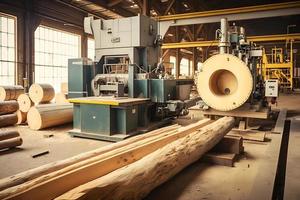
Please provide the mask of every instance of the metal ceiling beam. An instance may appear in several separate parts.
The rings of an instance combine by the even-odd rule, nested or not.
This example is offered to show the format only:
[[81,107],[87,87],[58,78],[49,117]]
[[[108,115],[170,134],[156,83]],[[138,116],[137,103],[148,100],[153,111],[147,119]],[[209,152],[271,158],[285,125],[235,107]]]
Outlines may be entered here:
[[107,3],[108,7],[112,7],[117,5],[118,4],[122,2],[122,0],[113,0],[109,1],[108,5]]
[[97,13],[96,13],[92,11],[87,10],[82,7],[79,7],[75,5],[70,2],[67,2],[63,0],[54,0],[57,2],[65,5],[74,9],[87,13],[91,14],[93,16],[98,17],[96,18],[108,19],[107,16]]
[[128,17],[135,16],[136,14],[132,12],[121,7],[108,7],[107,2],[104,0],[88,0],[88,1],[93,3],[94,4],[98,5],[114,13],[123,17]]
[[[300,33],[297,33],[293,34],[286,34],[272,35],[252,36],[248,36],[247,39],[248,41],[255,42],[260,42],[279,41],[287,41],[294,40],[292,41],[299,40],[300,40]],[[212,40],[210,41],[200,41],[190,42],[170,43],[166,43],[162,45],[162,49],[171,49],[184,48],[199,47],[218,46],[218,41],[216,40]]]
[[253,6],[242,7],[225,9],[196,12],[179,14],[172,15],[160,16],[158,18],[159,21],[180,20],[185,19],[189,19],[201,17],[218,16],[222,15],[235,14],[239,14],[253,12],[255,13],[261,11],[265,11],[281,9],[290,8],[295,8],[300,7],[300,1],[296,1],[292,2],[278,3]]
[[229,21],[245,20],[252,19],[272,17],[294,15],[299,15],[300,11],[300,1],[294,1],[296,2],[291,2],[271,4],[254,6],[243,7],[226,9],[220,10],[215,10],[199,12],[188,13],[172,15],[162,16],[156,17],[159,22],[159,27],[160,35],[164,36],[166,32],[170,26],[179,26],[184,25],[199,24],[219,22],[221,18],[227,17]]

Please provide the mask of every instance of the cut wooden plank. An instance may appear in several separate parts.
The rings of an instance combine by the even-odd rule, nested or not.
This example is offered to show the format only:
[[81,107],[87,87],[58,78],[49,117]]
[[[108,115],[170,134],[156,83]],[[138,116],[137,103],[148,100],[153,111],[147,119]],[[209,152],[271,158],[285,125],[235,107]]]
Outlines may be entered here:
[[53,99],[55,95],[54,88],[49,84],[32,84],[29,89],[29,96],[32,101],[36,104],[42,103],[49,102]]
[[286,119],[287,111],[287,109],[285,108],[281,109],[280,110],[279,115],[278,115],[274,129],[273,131],[272,129],[272,133],[283,133],[284,124]]
[[14,86],[0,86],[0,101],[17,100],[17,99],[19,95],[24,93],[24,88],[22,86],[18,85]]
[[233,167],[234,165],[233,166],[236,156],[237,155],[233,153],[229,153],[213,152],[208,152],[210,153],[206,153],[203,158],[203,161],[214,164],[226,166]]
[[12,138],[0,141],[0,150],[10,148],[14,148],[14,147],[22,145],[22,138],[18,137],[14,137],[16,138]]
[[23,112],[25,112],[25,113],[29,111],[29,110],[34,104],[30,98],[28,94],[21,94],[18,98],[17,100],[19,105],[19,109]]
[[299,199],[300,195],[300,189],[299,191],[300,181],[300,152],[299,148],[300,144],[300,120],[291,120],[290,131],[288,146],[287,160],[286,167],[285,185],[284,192],[284,199],[287,200],[295,200]]
[[34,130],[39,130],[45,128],[51,127],[64,124],[69,123],[73,121],[73,105],[71,104],[60,104],[50,105],[44,104],[46,105],[38,105],[30,108],[30,109],[27,115],[27,121],[30,128]]
[[234,129],[232,130],[227,134],[228,136],[241,137],[245,140],[259,141],[261,142],[265,141],[265,138],[266,132],[262,131],[248,130],[243,131],[241,130]]
[[[176,130],[180,127],[176,124],[171,126],[152,131],[148,133],[130,138],[104,147],[72,157],[65,160],[55,162],[47,164],[37,168],[29,170],[7,178],[0,179],[0,190],[1,190],[21,184],[25,182],[54,171],[57,171],[65,167],[69,166],[73,164],[105,153],[125,146],[139,141],[144,139],[153,137],[165,132]],[[204,126],[211,121],[206,119],[201,121]]]
[[27,113],[23,112],[19,110],[16,112],[18,120],[16,124],[24,124],[26,122],[27,118]]
[[3,131],[1,132],[0,133],[0,141],[12,138],[19,137],[20,135],[18,131]]
[[[12,195],[20,194],[15,198],[27,197],[33,194],[38,199],[51,199],[81,184],[85,183],[126,165],[140,159],[144,156],[179,138],[184,137],[192,131],[194,131],[202,127],[210,121],[208,120],[204,123],[202,122],[196,123],[192,126],[182,128],[180,132],[174,131],[148,138],[135,143],[129,144],[123,147],[116,149],[95,157],[85,160],[62,169],[40,177],[25,183],[5,190],[0,192],[0,198],[8,197]],[[55,186],[59,185],[59,187]]]
[[55,199],[103,199],[107,200],[112,199],[142,199],[153,189],[171,178],[183,169],[200,158],[206,152],[222,139],[223,136],[231,129],[234,124],[234,119],[231,117],[225,117],[207,126],[202,131],[195,131],[190,133],[184,137],[170,143],[137,161],[127,166],[114,171],[104,176],[79,186]]
[[18,118],[16,113],[11,113],[13,114],[0,115],[0,127],[11,126],[9,125],[14,125],[18,122]]
[[18,101],[12,100],[8,100],[10,101],[0,101],[0,115],[8,114],[16,112],[19,108],[19,106],[17,102]]

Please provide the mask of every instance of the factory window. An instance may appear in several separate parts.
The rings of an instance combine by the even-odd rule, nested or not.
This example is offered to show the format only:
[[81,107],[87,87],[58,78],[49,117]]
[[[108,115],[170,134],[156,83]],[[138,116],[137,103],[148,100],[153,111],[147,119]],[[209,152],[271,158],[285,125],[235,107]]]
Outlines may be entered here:
[[15,83],[15,72],[16,66],[15,62],[16,58],[15,44],[16,30],[15,24],[16,20],[14,17],[6,15],[0,13],[0,85],[14,85]]
[[47,83],[52,84],[56,92],[60,91],[60,86],[62,82],[68,82],[68,58],[80,58],[80,42],[81,40],[80,35],[78,35],[54,29],[43,26],[39,26],[35,32],[35,83]]
[[89,58],[93,60],[96,58],[94,58],[95,56],[95,40],[90,38],[88,38],[88,45],[87,43],[88,51],[88,58]]
[[180,76],[188,76],[190,75],[189,71],[190,72],[189,66],[190,68],[189,61],[190,60],[183,58],[182,57],[180,64]]
[[172,74],[174,77],[176,74],[176,57],[172,56],[170,56],[170,63],[173,63]]

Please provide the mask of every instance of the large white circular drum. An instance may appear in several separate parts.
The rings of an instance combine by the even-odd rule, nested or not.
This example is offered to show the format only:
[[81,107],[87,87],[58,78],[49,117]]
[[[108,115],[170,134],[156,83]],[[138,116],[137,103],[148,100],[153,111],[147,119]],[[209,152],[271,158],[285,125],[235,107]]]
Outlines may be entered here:
[[217,110],[222,111],[229,111],[239,107],[245,103],[251,95],[253,86],[253,79],[250,71],[245,63],[241,60],[235,56],[230,54],[219,54],[211,57],[203,63],[202,69],[200,71],[197,78],[197,89],[202,100],[209,106]]

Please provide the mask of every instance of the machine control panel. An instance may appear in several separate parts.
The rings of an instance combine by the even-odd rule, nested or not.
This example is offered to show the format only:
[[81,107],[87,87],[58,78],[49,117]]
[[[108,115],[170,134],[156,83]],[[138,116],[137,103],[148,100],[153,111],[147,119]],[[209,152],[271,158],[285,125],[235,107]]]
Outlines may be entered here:
[[265,83],[265,96],[268,97],[278,97],[278,80],[274,80],[273,79],[269,80],[266,80]]

